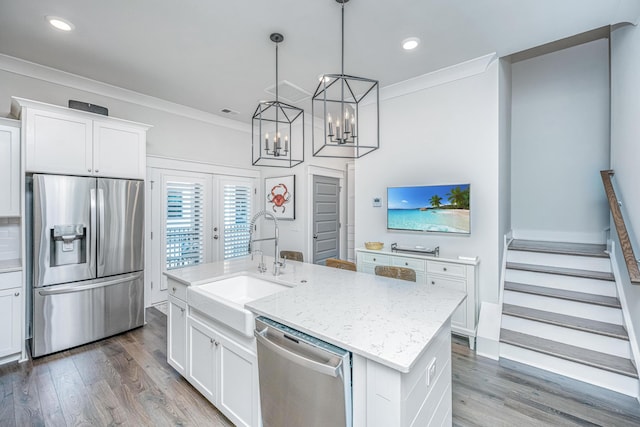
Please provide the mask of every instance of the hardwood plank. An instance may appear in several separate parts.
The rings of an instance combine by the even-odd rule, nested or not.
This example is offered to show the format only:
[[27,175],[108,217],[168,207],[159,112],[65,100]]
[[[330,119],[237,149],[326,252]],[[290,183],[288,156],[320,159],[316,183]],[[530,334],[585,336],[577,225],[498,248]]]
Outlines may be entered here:
[[584,270],[559,267],[545,266],[530,264],[507,262],[506,267],[507,269],[527,271],[542,273],[579,277],[596,279],[610,281],[615,281],[614,277],[612,273],[596,271]]
[[55,387],[49,369],[42,369],[36,377],[36,384],[38,389],[39,401],[45,425],[49,427],[63,427],[67,425],[63,414]]
[[0,426],[15,426],[16,422],[14,404],[13,373],[6,364],[2,369],[0,380]]
[[605,258],[608,258],[610,254],[606,253],[606,244],[588,244],[578,243],[560,242],[538,241],[518,239],[514,239],[509,245],[509,250],[549,253],[557,254],[574,255]]
[[566,290],[542,286],[538,286],[511,282],[505,282],[505,290],[544,296],[567,300],[592,304],[602,306],[616,308],[622,308],[618,298],[606,296]]
[[597,334],[629,341],[627,330],[622,325],[618,325],[567,315],[508,304],[503,303],[503,315],[507,315],[531,320],[568,328]]
[[602,353],[534,336],[505,329],[501,329],[500,341],[509,344],[579,363],[601,369],[635,378],[638,378],[638,374],[635,368],[629,359]]
[[37,371],[37,367],[34,367],[29,364],[25,364],[19,375],[16,376],[16,380],[13,383],[14,407],[16,422],[17,425],[31,425],[44,426],[44,419],[41,412],[40,399],[36,381]]
[[65,369],[62,374],[55,374],[53,370],[51,372],[52,378],[67,426],[92,425],[100,425],[99,420],[99,415],[95,406],[89,396],[88,390],[85,387],[79,373],[75,370]]

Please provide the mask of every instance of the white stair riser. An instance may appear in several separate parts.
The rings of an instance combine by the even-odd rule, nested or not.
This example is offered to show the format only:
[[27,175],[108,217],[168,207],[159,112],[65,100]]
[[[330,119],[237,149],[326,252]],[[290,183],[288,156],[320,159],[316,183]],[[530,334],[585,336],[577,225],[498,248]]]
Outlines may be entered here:
[[507,269],[506,271],[505,280],[511,282],[541,286],[606,296],[616,297],[617,293],[615,285],[615,282],[602,280],[549,274]]
[[629,341],[559,326],[531,320],[515,317],[503,313],[502,322],[502,328],[531,335],[558,342],[624,358],[631,358],[631,354]]
[[637,398],[638,394],[638,380],[633,378],[574,362],[515,346],[508,344],[500,343],[500,357],[511,360],[572,378]]
[[621,309],[600,306],[561,299],[504,290],[504,303],[531,308],[539,310],[554,312],[566,315],[579,317],[598,321],[621,325],[623,324],[622,314]]
[[604,272],[612,272],[610,258],[602,258],[573,255],[553,254],[536,252],[509,250],[507,254],[507,261],[511,262],[527,264],[548,266],[568,268]]

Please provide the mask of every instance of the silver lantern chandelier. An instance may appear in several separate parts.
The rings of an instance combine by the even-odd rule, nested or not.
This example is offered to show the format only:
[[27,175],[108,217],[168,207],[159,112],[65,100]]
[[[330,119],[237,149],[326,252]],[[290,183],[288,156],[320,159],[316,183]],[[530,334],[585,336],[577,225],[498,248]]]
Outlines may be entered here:
[[359,158],[379,148],[379,86],[377,80],[347,75],[344,72],[344,6],[350,0],[335,0],[341,7],[341,42],[341,74],[323,74],[312,98],[312,128],[313,156],[318,157],[351,158]]

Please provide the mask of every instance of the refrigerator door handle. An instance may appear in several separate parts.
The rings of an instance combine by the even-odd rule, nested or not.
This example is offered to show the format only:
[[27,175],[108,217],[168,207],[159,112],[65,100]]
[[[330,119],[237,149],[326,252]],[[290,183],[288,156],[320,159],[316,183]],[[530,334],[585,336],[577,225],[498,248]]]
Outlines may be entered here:
[[114,285],[135,280],[139,278],[142,273],[137,273],[135,274],[129,275],[115,279],[96,282],[92,280],[90,284],[82,285],[60,286],[55,286],[50,289],[45,288],[38,291],[39,295],[44,296],[61,294],[84,291],[92,289]]
[[[96,233],[97,216],[97,212],[96,189],[92,188],[90,191],[90,240],[90,244],[87,250],[89,261],[89,268],[95,272],[96,256],[96,242],[97,238]],[[93,273],[93,277],[95,277],[95,273]]]
[[105,227],[104,223],[105,213],[105,206],[104,191],[101,187],[98,190],[98,230],[99,234],[98,247],[98,270],[99,276],[103,274],[104,270],[104,264],[105,256],[104,252],[105,238]]

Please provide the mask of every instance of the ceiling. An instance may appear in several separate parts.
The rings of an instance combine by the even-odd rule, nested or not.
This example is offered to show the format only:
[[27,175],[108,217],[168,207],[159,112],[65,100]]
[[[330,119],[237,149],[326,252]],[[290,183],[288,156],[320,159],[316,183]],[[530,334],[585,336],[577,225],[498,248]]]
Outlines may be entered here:
[[[280,77],[312,94],[321,73],[340,73],[340,5],[334,0],[235,0],[224,2],[217,0],[0,0],[0,53],[57,69],[222,116],[221,109],[228,108],[240,114],[228,118],[249,122],[258,102],[275,98],[264,90],[275,83],[275,51],[269,33],[280,32],[286,37],[279,50]],[[613,23],[635,20],[640,13],[638,0],[351,0],[345,7],[345,73],[379,80],[382,87],[493,52],[504,56]],[[68,34],[52,28],[45,20],[46,15],[60,16],[72,22],[76,29]],[[401,41],[408,37],[419,37],[422,43],[415,51],[402,51]],[[301,108],[310,109],[310,100],[298,103]]]

